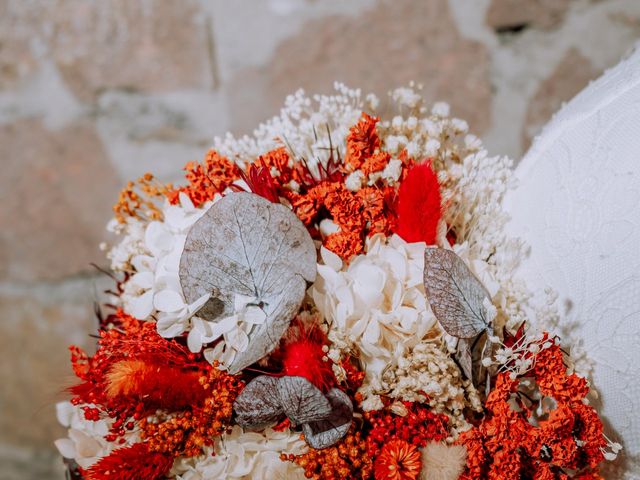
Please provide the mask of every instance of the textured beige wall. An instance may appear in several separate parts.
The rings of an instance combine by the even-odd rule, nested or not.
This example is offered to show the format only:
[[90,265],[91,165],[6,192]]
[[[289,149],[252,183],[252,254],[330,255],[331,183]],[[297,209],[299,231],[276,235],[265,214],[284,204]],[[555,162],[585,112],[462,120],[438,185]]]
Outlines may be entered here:
[[92,302],[107,283],[88,266],[90,261],[102,261],[98,243],[105,238],[103,229],[120,184],[150,169],[166,179],[174,178],[185,161],[201,158],[212,137],[229,129],[244,133],[277,110],[285,95],[300,86],[319,92],[328,92],[334,79],[383,95],[392,87],[414,80],[424,83],[428,99],[450,101],[455,115],[468,119],[472,129],[481,134],[492,151],[518,157],[556,108],[620,58],[640,35],[640,2],[634,0],[154,0],[0,0],[0,353],[0,480],[64,478],[51,441],[63,432],[55,423],[53,405],[70,378],[66,347],[68,343],[90,344],[87,334],[93,327]]

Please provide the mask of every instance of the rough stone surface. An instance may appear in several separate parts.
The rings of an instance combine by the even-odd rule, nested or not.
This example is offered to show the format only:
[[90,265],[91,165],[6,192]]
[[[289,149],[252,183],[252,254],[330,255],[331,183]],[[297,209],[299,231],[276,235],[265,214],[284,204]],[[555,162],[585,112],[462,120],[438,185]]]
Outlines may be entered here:
[[206,88],[213,85],[215,75],[211,68],[211,51],[209,47],[209,32],[205,16],[201,14],[196,1],[172,2],[149,0],[134,2],[123,0],[111,0],[96,2],[86,2],[82,0],[58,0],[34,4],[20,0],[4,0],[0,12],[0,31],[5,31],[11,40],[6,49],[11,50],[17,48],[16,56],[18,71],[5,66],[8,82],[20,74],[20,70],[32,70],[34,60],[42,61],[49,57],[55,62],[72,91],[82,99],[89,100],[108,88],[150,91],[168,91],[181,88]]
[[491,4],[487,12],[486,22],[491,28],[501,31],[532,26],[548,29],[560,23],[571,4],[571,0],[492,0]]
[[0,183],[0,280],[28,281],[42,279],[55,279],[87,270],[91,262],[100,261],[99,243],[104,237],[104,228],[111,215],[110,207],[114,201],[119,185],[99,139],[91,126],[76,124],[59,131],[49,131],[39,120],[24,120],[0,126],[0,157],[3,163]]
[[[26,288],[1,288],[0,293],[0,310],[2,314],[0,325],[0,350],[3,354],[3,360],[0,364],[0,377],[3,387],[0,391],[0,448],[1,478],[31,478],[29,474],[41,473],[41,478],[55,478],[49,470],[53,471],[60,466],[52,454],[51,442],[64,434],[64,429],[57,424],[55,413],[55,403],[65,397],[63,390],[74,383],[66,346],[73,343],[89,349],[94,342],[87,334],[95,332],[96,324],[92,304],[97,292],[103,290],[107,284],[101,279],[85,277],[76,279],[64,285],[54,287],[43,284]],[[8,476],[8,469],[28,466],[30,470],[22,471],[24,475]],[[38,461],[32,465],[29,461],[33,455]]]
[[399,0],[392,2],[382,2],[357,17],[336,16],[308,22],[299,33],[284,41],[275,53],[272,62],[260,67],[239,72],[235,81],[236,88],[231,92],[233,124],[237,129],[249,131],[254,123],[256,109],[261,109],[265,117],[277,112],[286,95],[301,87],[310,92],[330,93],[335,79],[360,88],[365,92],[376,92],[384,102],[389,89],[408,84],[412,80],[424,84],[424,96],[431,101],[447,99],[456,115],[466,119],[475,131],[482,132],[488,125],[491,116],[490,105],[491,98],[488,51],[481,43],[466,39],[456,30],[446,0],[434,0],[427,2],[416,2],[409,0]]
[[530,102],[523,129],[523,143],[525,147],[529,145],[534,136],[538,134],[544,125],[561,106],[565,102],[573,97],[587,85],[589,81],[597,76],[597,71],[588,60],[575,49],[570,49],[551,75],[541,83],[538,90]]

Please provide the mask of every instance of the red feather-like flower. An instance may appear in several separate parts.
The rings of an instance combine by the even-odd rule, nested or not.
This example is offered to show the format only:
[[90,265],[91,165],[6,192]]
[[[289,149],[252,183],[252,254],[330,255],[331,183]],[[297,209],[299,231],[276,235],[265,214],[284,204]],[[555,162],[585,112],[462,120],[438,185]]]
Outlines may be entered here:
[[84,472],[86,480],[158,480],[165,477],[173,463],[173,458],[167,454],[154,452],[150,452],[145,443],[138,443],[130,446],[121,448],[114,451],[108,456],[103,458]]
[[436,173],[433,171],[430,161],[415,166],[410,170],[399,188],[397,208],[397,226],[395,232],[407,242],[425,242],[430,245],[435,244],[438,224],[442,214],[441,195]]
[[306,324],[299,320],[295,320],[284,339],[281,349],[283,372],[285,376],[297,376],[304,377],[318,388],[325,392],[335,385],[335,377],[333,373],[331,362],[327,360],[323,347],[329,343],[326,336],[316,323]]

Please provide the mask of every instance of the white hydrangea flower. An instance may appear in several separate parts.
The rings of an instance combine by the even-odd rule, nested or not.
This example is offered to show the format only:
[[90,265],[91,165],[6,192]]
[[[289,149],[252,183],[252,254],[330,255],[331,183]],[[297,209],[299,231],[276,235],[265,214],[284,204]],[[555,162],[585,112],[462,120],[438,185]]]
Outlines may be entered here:
[[68,428],[68,437],[56,440],[55,446],[63,457],[74,460],[82,469],[87,469],[102,458],[108,455],[115,449],[138,442],[139,438],[136,432],[127,432],[124,436],[124,444],[106,441],[104,437],[108,434],[114,420],[106,416],[98,421],[86,420],[82,408],[88,405],[74,405],[70,402],[66,401],[57,403],[56,408],[58,422],[63,426]]
[[408,244],[397,236],[392,236],[387,242],[381,234],[368,239],[365,254],[354,258],[346,267],[323,251],[323,264],[318,265],[318,279],[310,291],[318,309],[330,324],[329,339],[338,343],[345,341],[359,349],[369,383],[379,377],[386,366],[401,359],[405,351],[420,342],[437,323],[428,305],[424,292],[423,279],[424,243]]
[[207,480],[211,479],[230,480],[239,480],[253,478],[280,480],[278,479],[305,480],[304,470],[293,462],[283,461],[279,458],[281,453],[301,454],[307,450],[306,444],[300,439],[300,435],[288,431],[278,432],[268,428],[262,432],[245,432],[240,426],[234,426],[231,433],[223,435],[216,443],[215,449],[207,449],[202,456],[177,459],[170,474],[181,480]]
[[131,262],[137,272],[124,284],[124,293],[121,298],[125,311],[135,317],[141,319],[147,319],[153,315],[156,319],[159,333],[163,336],[169,338],[180,335],[189,329],[191,317],[209,298],[203,297],[190,304],[185,301],[179,280],[179,263],[188,231],[195,222],[203,215],[213,202],[209,202],[201,208],[196,208],[186,194],[181,193],[179,197],[180,203],[176,205],[165,204],[163,211],[163,221],[153,221],[147,224],[144,235],[145,254],[138,255],[132,258]]

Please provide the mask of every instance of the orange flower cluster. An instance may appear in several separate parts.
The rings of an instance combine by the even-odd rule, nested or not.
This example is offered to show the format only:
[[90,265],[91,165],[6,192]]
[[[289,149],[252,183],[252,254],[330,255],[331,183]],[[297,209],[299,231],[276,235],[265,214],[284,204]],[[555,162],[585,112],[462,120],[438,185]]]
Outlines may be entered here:
[[[524,478],[547,480],[562,480],[572,478],[598,478],[597,466],[604,459],[603,450],[606,445],[602,430],[602,424],[595,410],[583,402],[588,389],[586,381],[574,374],[568,375],[560,347],[554,344],[537,355],[535,368],[529,374],[535,381],[541,394],[553,398],[557,404],[546,419],[539,419],[537,427],[533,421],[535,405],[518,393],[521,379],[512,379],[507,372],[497,375],[495,386],[485,401],[486,415],[478,426],[462,434],[459,440],[467,449],[467,468],[461,480],[517,480]],[[569,472],[578,472],[572,476]]]
[[[396,188],[387,185],[380,179],[374,185],[366,186],[355,192],[348,190],[345,185],[343,175],[337,178],[328,178],[300,193],[290,192],[286,197],[290,202],[296,215],[309,227],[312,234],[318,238],[315,226],[325,219],[330,219],[336,224],[339,230],[328,235],[323,240],[324,246],[345,260],[363,252],[366,237],[378,233],[390,235],[395,227],[396,216],[393,207],[395,203]],[[375,128],[378,119],[363,113],[362,119],[351,129],[347,139],[347,153],[343,170],[344,175],[359,169],[366,176],[384,169],[391,159],[389,154],[380,150],[380,141]],[[413,163],[404,153],[401,157],[403,164],[403,176]]]
[[185,165],[184,170],[187,172],[185,176],[189,183],[185,186],[173,189],[167,192],[166,196],[173,205],[179,202],[179,193],[184,193],[188,195],[193,204],[197,207],[213,199],[215,195],[222,192],[240,177],[240,170],[235,163],[220,154],[214,150],[210,150],[205,157],[204,163],[190,162]]
[[[247,182],[252,191],[274,202],[279,196],[287,200],[297,215],[305,224],[314,238],[321,239],[318,227],[322,220],[329,219],[337,225],[338,231],[328,234],[323,240],[324,246],[346,260],[363,251],[366,237],[378,233],[389,235],[396,229],[396,216],[395,210],[397,187],[388,185],[382,178],[354,193],[345,187],[345,176],[359,169],[365,177],[383,171],[391,159],[390,155],[381,149],[381,142],[376,130],[377,118],[363,113],[359,122],[352,127],[347,138],[347,153],[344,163],[337,161],[332,151],[327,165],[319,165],[319,178],[311,174],[304,160],[294,160],[283,146],[259,156],[244,172],[229,159],[212,150],[207,153],[204,163],[189,162],[185,166],[187,185],[179,187],[156,184],[149,173],[136,184],[131,183],[122,191],[119,201],[114,208],[119,221],[123,223],[127,215],[144,218],[141,211],[146,209],[146,217],[153,219],[161,218],[161,211],[151,198],[165,196],[173,204],[179,203],[179,193],[185,193],[197,208],[229,187],[234,188],[233,182],[241,178]],[[414,162],[403,152],[399,158],[403,162],[401,180]],[[137,185],[149,199],[134,190]]]
[[213,445],[215,438],[229,429],[233,412],[233,403],[245,385],[239,379],[220,370],[214,365],[207,375],[200,378],[200,382],[207,394],[207,398],[202,406],[196,406],[157,423],[148,418],[142,419],[140,425],[142,439],[146,441],[150,452],[166,453],[176,456],[195,456],[201,454],[203,447]]
[[281,454],[281,460],[294,462],[305,469],[305,477],[316,480],[340,480],[345,479],[358,480],[368,480],[373,472],[372,462],[366,451],[366,443],[359,432],[352,427],[351,431],[338,443],[330,447],[320,450],[312,449],[303,455]]
[[421,455],[419,450],[413,445],[403,440],[395,439],[384,445],[374,464],[374,476],[375,480],[415,480],[420,473],[422,466]]
[[156,180],[152,174],[147,173],[135,182],[128,182],[124,189],[120,192],[117,203],[113,207],[116,220],[120,223],[125,223],[127,217],[131,217],[143,219],[158,220],[162,218],[162,214],[160,208],[158,199],[172,191],[174,187],[170,184],[163,184]]

